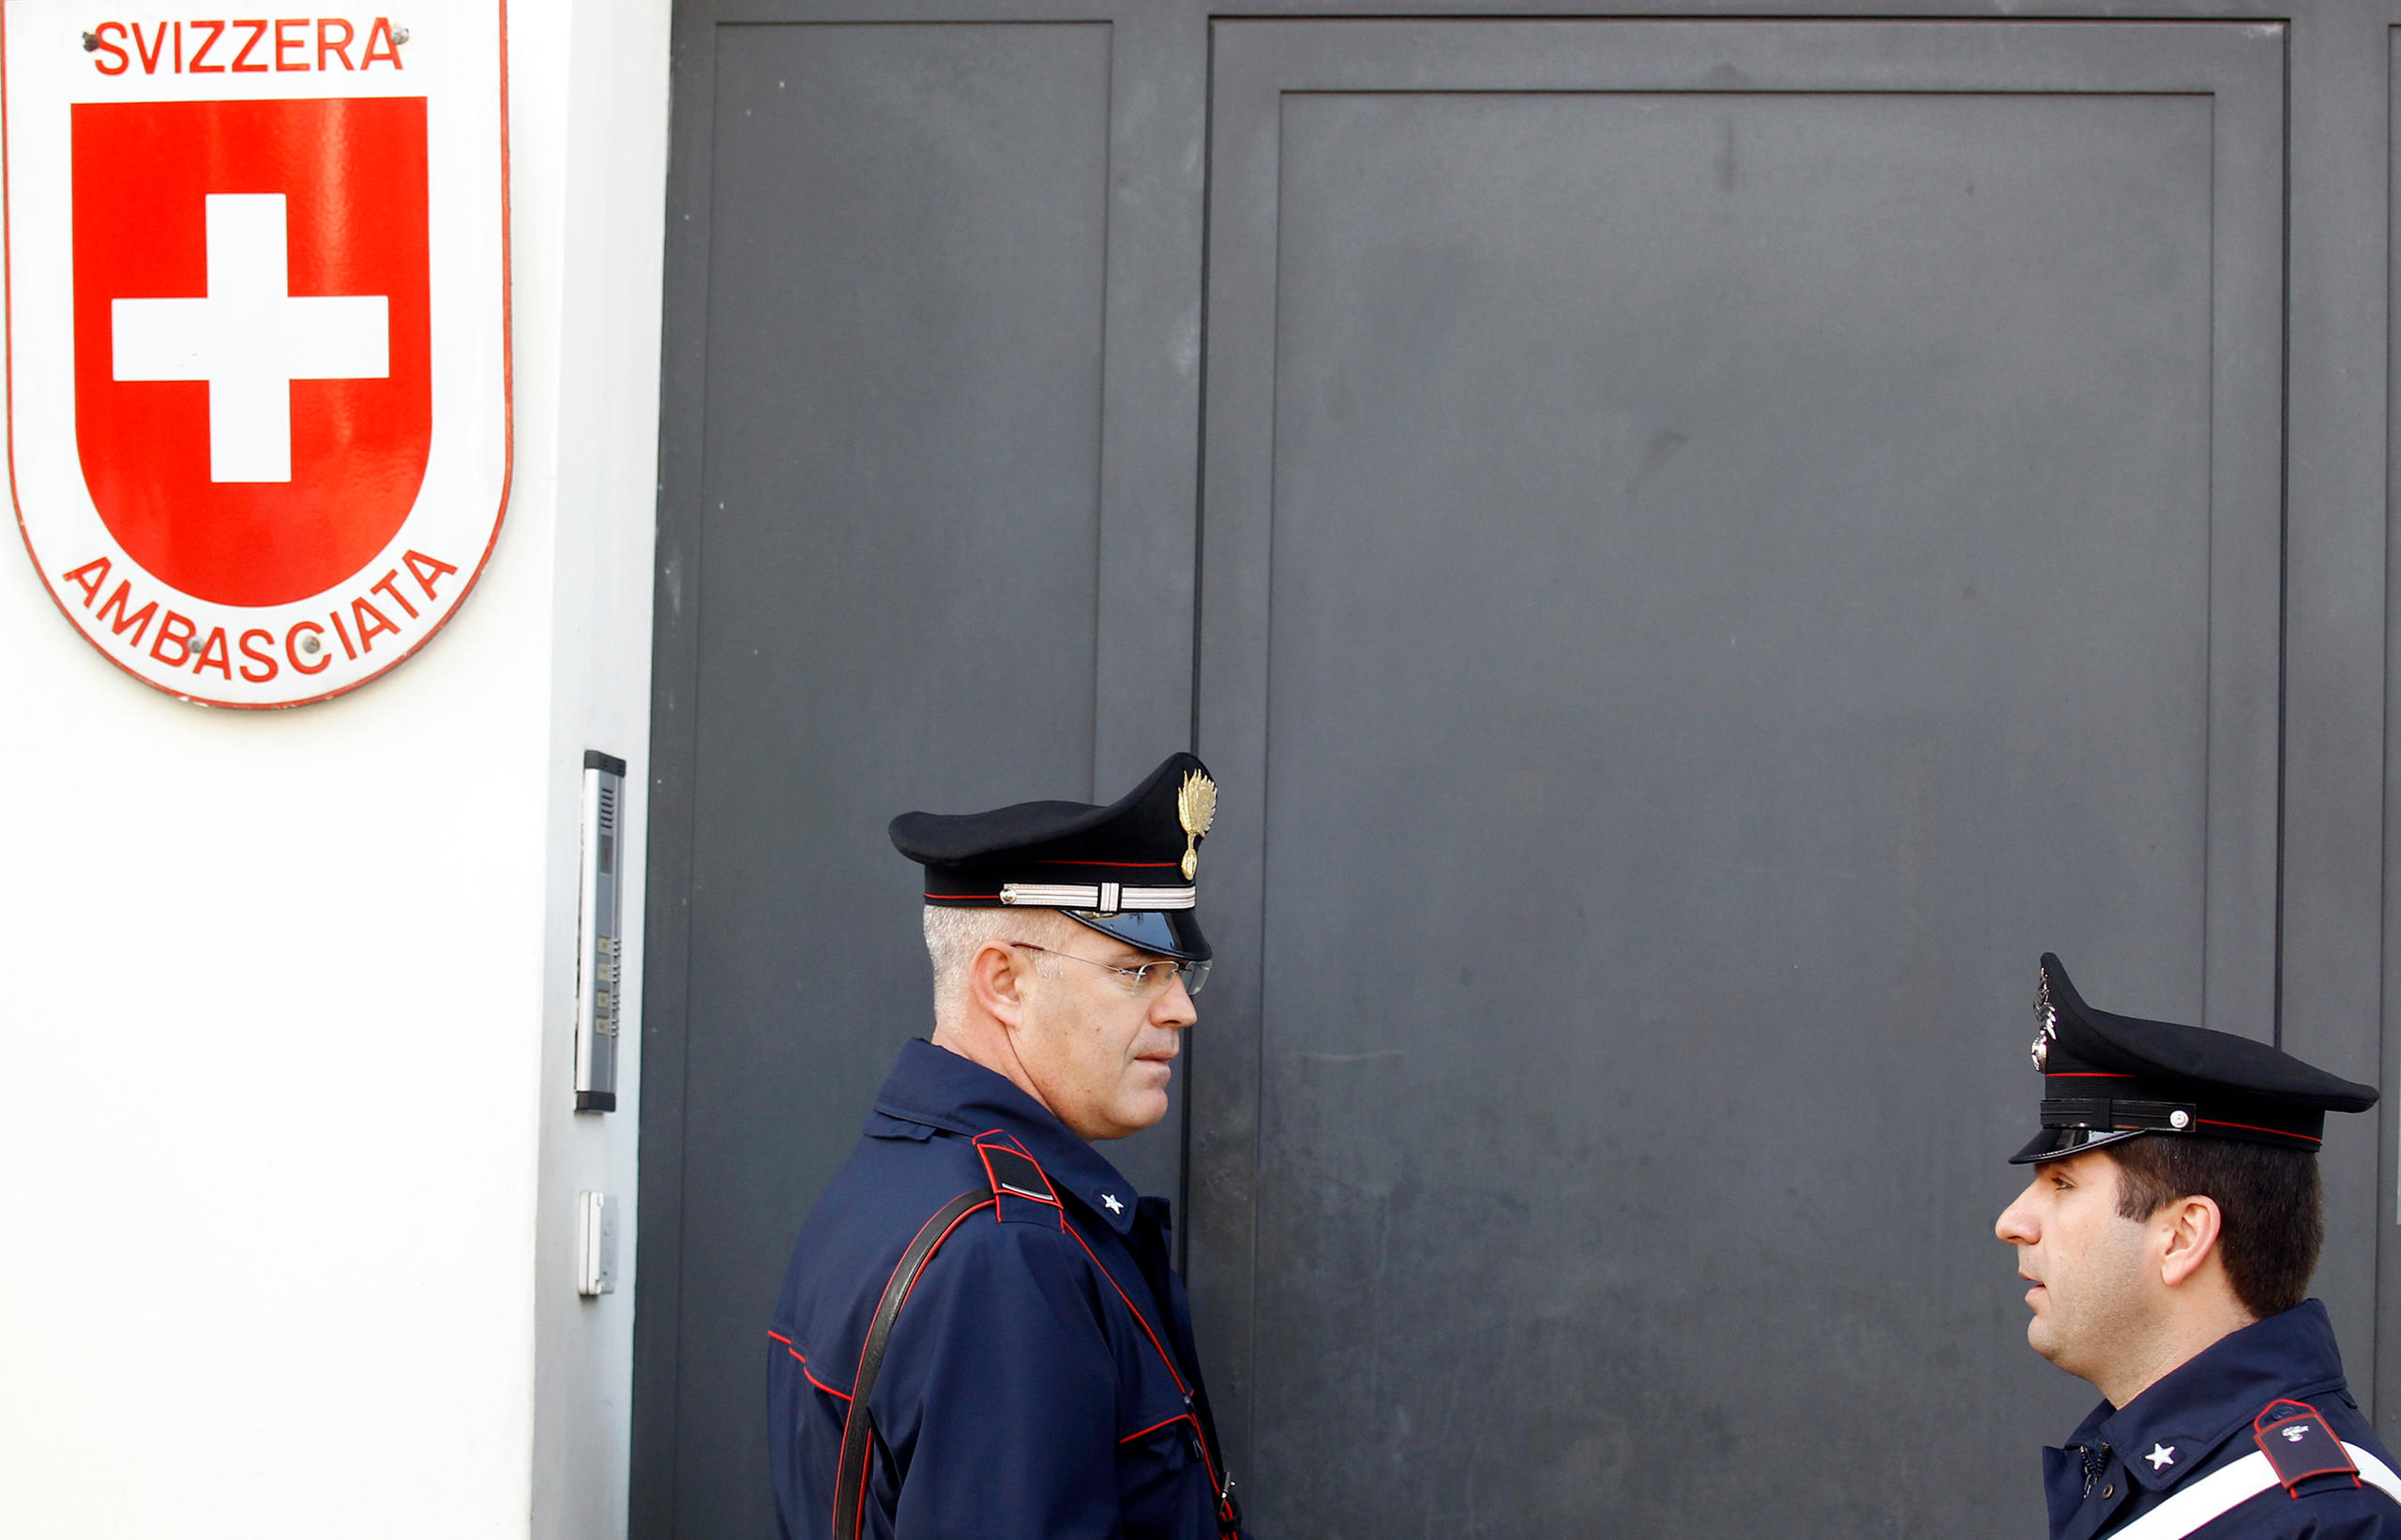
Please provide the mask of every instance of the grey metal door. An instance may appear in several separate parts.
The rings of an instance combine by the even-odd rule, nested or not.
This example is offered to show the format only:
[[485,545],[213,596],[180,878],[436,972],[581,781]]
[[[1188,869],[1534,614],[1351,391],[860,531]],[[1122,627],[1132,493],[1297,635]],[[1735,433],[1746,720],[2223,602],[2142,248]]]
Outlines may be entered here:
[[1248,1064],[1204,1053],[1195,1102],[1196,1274],[1226,1395],[1247,1406],[1254,1504],[1269,1534],[2013,1535],[2040,1532],[2031,1448],[2074,1424],[2079,1396],[2011,1331],[2019,1288],[1990,1229],[2036,1089],[2024,1051],[2033,958],[2050,946],[2126,1002],[2264,1035],[2274,1020],[2283,53],[2274,30],[2204,24],[1228,23],[1215,54],[1200,746],[1231,792],[1211,853],[1223,976],[1207,1030],[1258,1043]]
[[[1113,789],[1188,740],[1226,786],[1202,885],[1220,957],[1173,1123],[1114,1153],[1147,1190],[1181,1194],[1204,1356],[1251,1511],[1271,1540],[1413,1533],[2001,1536],[2038,1532],[2034,1445],[2073,1425],[2083,1389],[2032,1359],[1993,1215],[2034,1090],[2023,1056],[2033,956],[2057,946],[2101,1004],[2192,1015],[2376,1079],[2383,1037],[2387,765],[2385,519],[2393,8],[2382,0],[2303,0],[2288,22],[2013,21],[1740,20],[1394,20],[1365,0],[1307,19],[1216,21],[1199,0],[677,0],[642,1113],[633,1531],[643,1537],[772,1535],[760,1407],[763,1328],[791,1234],[849,1143],[895,1044],[927,1020],[911,873],[883,841],[892,811]],[[2401,1364],[2401,1281],[2385,1116],[2330,1131],[2328,1298],[2363,1397]]]

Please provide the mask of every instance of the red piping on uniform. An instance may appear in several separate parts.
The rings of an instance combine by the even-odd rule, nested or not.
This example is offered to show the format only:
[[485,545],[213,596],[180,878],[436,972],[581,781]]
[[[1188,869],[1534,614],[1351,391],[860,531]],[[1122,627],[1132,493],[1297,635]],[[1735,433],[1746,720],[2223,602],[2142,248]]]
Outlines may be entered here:
[[805,1378],[813,1385],[828,1394],[849,1402],[853,1399],[851,1396],[817,1381],[812,1373],[808,1369],[806,1358],[795,1350],[789,1350],[793,1357],[801,1362]]
[[964,899],[971,898],[999,900],[1000,894],[957,894],[947,893],[942,894],[927,893],[922,896],[928,900],[944,899]]
[[[1102,1276],[1108,1279],[1162,1359],[1180,1393],[1189,1397],[1191,1391],[1183,1380],[1171,1356],[1168,1354],[1146,1319],[1077,1230],[1066,1222],[1062,1204],[1061,1226],[1086,1252]],[[1200,1437],[1200,1426],[1196,1419],[1194,1426],[1204,1467],[1213,1493],[1222,1493],[1225,1489],[1223,1481],[1217,1473],[1204,1440]]]
[[1189,1388],[1183,1381],[1171,1357],[1166,1352],[1146,1319],[1077,1230],[1063,1223],[1063,1229],[1081,1246],[1103,1276],[1107,1278],[1153,1343],[1154,1347],[1169,1368],[1180,1394],[1189,1395]]
[[1129,1442],[1179,1422],[1194,1421],[1196,1429],[1199,1426],[1190,1413],[1181,1413],[1132,1434],[1127,1435],[1118,1441],[1121,1444]]
[[[1107,1279],[1151,1342],[1166,1366],[1180,1394],[1189,1397],[1192,1390],[1183,1380],[1172,1357],[1168,1353],[1146,1318],[1077,1230],[1067,1222],[1062,1202],[1059,1206],[1060,1226],[1086,1253],[1099,1274]],[[1222,1485],[1203,1442],[1202,1460],[1214,1491],[1222,1491]],[[996,1129],[991,1133],[1004,1139],[1040,1170],[1040,1164],[1018,1140],[1002,1130]],[[1056,1187],[1045,1170],[1043,1173],[1046,1182]],[[1200,1427],[1195,1421],[1196,1435]]]
[[2315,1143],[2322,1143],[2322,1139],[2317,1136],[2310,1136],[2290,1131],[2243,1124],[2201,1118],[2195,1121],[2208,1125],[2237,1128],[2250,1131],[2269,1133],[2286,1138],[2301,1139]]
[[851,1396],[816,1380],[813,1374],[807,1368],[808,1361],[806,1356],[791,1344],[791,1339],[770,1330],[768,1334],[773,1339],[785,1344],[790,1354],[802,1365],[805,1378],[817,1388],[848,1402],[853,1399]]
[[[973,1141],[980,1149],[985,1140],[997,1140],[1005,1141],[1006,1147],[1021,1156],[1042,1172],[1045,1182],[1049,1182],[1047,1170],[1042,1168],[1039,1161],[1017,1140],[1004,1129],[995,1127],[976,1136]],[[989,1162],[986,1169],[990,1175]]]
[[1118,867],[1131,869],[1141,868],[1180,868],[1181,861],[1140,862],[1053,860],[1034,863],[1043,866],[1093,867]]

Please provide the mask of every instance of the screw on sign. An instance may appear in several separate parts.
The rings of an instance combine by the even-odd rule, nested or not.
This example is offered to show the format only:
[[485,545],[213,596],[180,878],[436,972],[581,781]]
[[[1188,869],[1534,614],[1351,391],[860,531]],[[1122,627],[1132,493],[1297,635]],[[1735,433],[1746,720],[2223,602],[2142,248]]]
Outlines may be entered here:
[[293,706],[352,689],[408,658],[456,612],[496,541],[510,473],[504,8],[495,0],[413,4],[406,22],[376,12],[242,21],[174,5],[100,16],[59,0],[6,0],[0,7],[0,131],[6,153],[11,485],[24,544],[63,614],[103,657],[152,686],[200,704]]

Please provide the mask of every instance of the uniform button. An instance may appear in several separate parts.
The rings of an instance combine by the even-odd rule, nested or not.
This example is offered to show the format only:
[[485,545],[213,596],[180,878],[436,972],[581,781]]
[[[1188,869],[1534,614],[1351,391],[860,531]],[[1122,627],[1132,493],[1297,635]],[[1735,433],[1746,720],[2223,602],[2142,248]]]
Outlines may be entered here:
[[2114,1485],[2105,1485],[2101,1494],[2105,1500],[2114,1497]]

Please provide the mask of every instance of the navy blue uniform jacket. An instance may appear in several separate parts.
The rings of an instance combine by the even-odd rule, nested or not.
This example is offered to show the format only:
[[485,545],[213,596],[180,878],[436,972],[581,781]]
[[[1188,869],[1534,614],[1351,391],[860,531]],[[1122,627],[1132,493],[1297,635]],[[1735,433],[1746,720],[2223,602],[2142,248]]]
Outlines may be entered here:
[[920,1039],[904,1045],[855,1150],[802,1227],[769,1336],[769,1417],[772,1469],[784,1540],[824,1540],[831,1532],[837,1460],[869,1319],[902,1253],[927,1220],[960,1193],[990,1186],[974,1138],[1007,1137],[1042,1167],[1062,1203],[1003,1200],[966,1216],[929,1260],[899,1315],[869,1401],[883,1445],[867,1487],[863,1534],[914,1540],[1216,1540],[1218,1486],[1183,1284],[1169,1268],[1168,1203],[1140,1197],[1107,1160],[1007,1079]]
[[[2224,1337],[2117,1410],[2105,1401],[2084,1420],[2064,1448],[2046,1449],[2044,1457],[2051,1540],[2084,1540],[2111,1532],[2159,1504],[2187,1484],[2255,1453],[2253,1420],[2279,1398],[2314,1406],[2340,1439],[2393,1463],[2348,1391],[2331,1323],[2321,1303],[2312,1300]],[[2377,1489],[2339,1474],[2304,1480],[2293,1490],[2275,1485],[2192,1532],[2197,1540],[2401,1540],[2401,1506]]]

